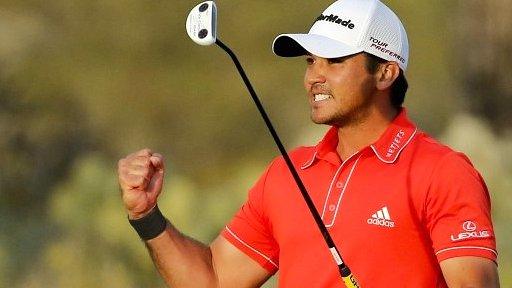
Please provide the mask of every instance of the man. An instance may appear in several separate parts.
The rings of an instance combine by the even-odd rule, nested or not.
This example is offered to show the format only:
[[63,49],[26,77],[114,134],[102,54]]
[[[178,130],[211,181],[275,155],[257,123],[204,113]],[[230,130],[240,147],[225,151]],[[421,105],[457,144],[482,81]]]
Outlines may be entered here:
[[[498,287],[495,240],[490,214],[490,199],[483,180],[464,155],[440,144],[418,129],[407,117],[405,109],[401,107],[408,86],[404,76],[408,61],[408,42],[406,32],[397,16],[379,0],[341,0],[332,4],[319,16],[308,34],[285,34],[276,38],[272,47],[277,55],[288,57],[305,55],[307,65],[304,82],[311,108],[311,118],[313,122],[332,126],[320,143],[313,147],[301,147],[291,152],[290,156],[343,257],[362,287]],[[166,221],[156,206],[162,186],[164,168],[162,156],[145,149],[128,156],[119,162],[119,179],[130,221],[146,244],[161,275],[171,287],[257,287],[279,270],[279,287],[343,287],[335,264],[282,158],[275,159],[249,193],[248,200],[214,242],[206,246],[182,234]]]

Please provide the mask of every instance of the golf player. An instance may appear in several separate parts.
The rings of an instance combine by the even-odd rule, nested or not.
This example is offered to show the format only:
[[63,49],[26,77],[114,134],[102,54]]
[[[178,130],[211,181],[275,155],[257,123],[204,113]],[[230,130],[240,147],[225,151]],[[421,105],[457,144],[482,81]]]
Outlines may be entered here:
[[[338,0],[319,15],[308,34],[283,34],[274,39],[273,50],[276,55],[286,57],[301,56],[305,62],[305,84],[312,122],[331,126],[322,140],[315,146],[297,148],[290,152],[290,157],[343,258],[362,287],[499,287],[495,237],[491,218],[489,193],[482,178],[465,155],[441,144],[422,131],[408,118],[406,109],[402,105],[408,85],[405,76],[409,58],[409,46],[406,32],[399,18],[379,0]],[[332,257],[282,157],[274,159],[248,193],[248,199],[211,244],[205,245],[182,234],[162,215],[156,203],[162,188],[165,169],[162,156],[145,148],[120,160],[118,170],[123,201],[131,224],[144,241],[161,275],[170,287],[258,287],[279,270],[279,287],[344,287]]]

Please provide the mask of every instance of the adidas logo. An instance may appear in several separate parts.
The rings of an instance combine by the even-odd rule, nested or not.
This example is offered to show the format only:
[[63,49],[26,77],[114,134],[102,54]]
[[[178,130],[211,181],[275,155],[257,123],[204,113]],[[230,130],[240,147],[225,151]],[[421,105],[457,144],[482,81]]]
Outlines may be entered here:
[[374,213],[367,221],[368,224],[376,225],[381,226],[392,228],[396,225],[395,224],[391,219],[389,212],[386,206]]

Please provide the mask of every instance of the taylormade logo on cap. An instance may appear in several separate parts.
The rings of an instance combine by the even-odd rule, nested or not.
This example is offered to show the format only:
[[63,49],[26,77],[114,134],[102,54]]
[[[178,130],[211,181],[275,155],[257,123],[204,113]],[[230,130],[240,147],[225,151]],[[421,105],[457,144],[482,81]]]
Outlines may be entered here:
[[346,27],[350,29],[352,29],[356,26],[352,23],[351,24],[351,20],[345,21],[347,20],[342,20],[339,16],[331,14],[328,17],[322,14],[316,19],[315,23],[317,21],[323,21],[323,20],[336,23]]
[[273,50],[276,55],[287,57],[301,56],[308,53],[325,58],[337,58],[355,54],[363,51],[389,61],[397,62],[400,68],[405,71],[408,64],[409,48],[407,35],[405,29],[396,14],[379,0],[338,0],[329,6],[317,19],[307,34],[284,34],[277,36],[273,43]]

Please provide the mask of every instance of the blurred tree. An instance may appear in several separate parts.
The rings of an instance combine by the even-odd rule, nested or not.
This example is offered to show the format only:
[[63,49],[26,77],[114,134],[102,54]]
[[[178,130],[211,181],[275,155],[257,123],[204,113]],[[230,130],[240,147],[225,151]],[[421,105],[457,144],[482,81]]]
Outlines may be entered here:
[[[6,250],[8,262],[6,266],[12,278],[23,275],[23,267],[42,251],[42,243],[50,236],[46,216],[46,204],[51,190],[55,184],[64,178],[75,157],[86,150],[88,136],[81,127],[81,117],[68,97],[57,90],[52,101],[44,101],[44,104],[36,98],[24,97],[20,95],[23,91],[16,91],[11,84],[0,78],[0,133],[2,137],[0,141],[0,210],[4,216],[0,219],[0,229],[4,237],[8,236],[8,242],[11,248]],[[61,107],[66,107],[64,112]]]
[[453,55],[456,60],[454,70],[463,93],[462,102],[468,109],[490,121],[495,132],[501,133],[512,129],[512,117],[510,117],[510,111],[512,107],[512,79],[507,77],[512,65],[512,17],[512,2],[508,0],[479,1],[475,0],[458,0],[453,25],[456,47],[453,51]]

